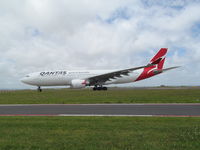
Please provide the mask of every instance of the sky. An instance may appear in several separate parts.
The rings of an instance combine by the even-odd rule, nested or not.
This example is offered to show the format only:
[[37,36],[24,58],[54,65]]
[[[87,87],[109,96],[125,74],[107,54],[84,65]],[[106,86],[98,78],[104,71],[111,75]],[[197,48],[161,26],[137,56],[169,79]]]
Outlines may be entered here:
[[165,67],[179,66],[183,67],[140,82],[128,84],[127,86],[132,86],[189,85],[196,86],[200,85],[200,1],[198,0],[108,0],[26,0],[0,0],[0,57],[0,89],[16,89],[33,88],[22,83],[19,80],[28,73],[47,70],[107,69],[122,69],[144,65],[148,63],[149,61],[161,47],[169,48]]

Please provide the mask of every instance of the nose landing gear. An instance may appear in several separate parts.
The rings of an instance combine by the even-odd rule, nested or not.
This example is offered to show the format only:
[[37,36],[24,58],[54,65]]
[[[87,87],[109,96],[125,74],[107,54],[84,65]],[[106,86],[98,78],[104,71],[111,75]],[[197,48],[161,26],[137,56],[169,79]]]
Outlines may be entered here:
[[42,92],[42,90],[40,86],[39,85],[37,91],[40,92]]

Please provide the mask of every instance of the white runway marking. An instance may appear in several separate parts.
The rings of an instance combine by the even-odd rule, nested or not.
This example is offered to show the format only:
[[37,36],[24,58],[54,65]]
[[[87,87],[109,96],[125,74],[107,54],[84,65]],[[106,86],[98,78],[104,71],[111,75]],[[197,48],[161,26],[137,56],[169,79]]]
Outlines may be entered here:
[[79,117],[84,116],[97,116],[101,117],[102,115],[102,117],[107,116],[109,117],[110,115],[110,117],[115,116],[128,117],[151,117],[154,115],[111,115],[107,114],[109,115],[99,114],[60,114],[57,116],[77,116],[77,117],[81,116]]

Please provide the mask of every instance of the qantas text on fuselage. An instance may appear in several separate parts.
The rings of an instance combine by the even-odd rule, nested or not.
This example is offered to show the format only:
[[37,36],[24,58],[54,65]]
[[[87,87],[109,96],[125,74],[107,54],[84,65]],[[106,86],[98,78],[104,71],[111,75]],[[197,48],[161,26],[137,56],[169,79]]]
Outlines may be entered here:
[[35,86],[37,86],[39,91],[41,91],[41,86],[69,86],[72,88],[78,89],[79,88],[83,88],[87,86],[92,86],[94,91],[95,90],[107,90],[107,86],[106,88],[105,85],[114,84],[120,84],[134,82],[148,78],[159,74],[169,70],[177,68],[178,67],[172,67],[164,69],[163,68],[164,63],[166,58],[167,48],[161,48],[157,54],[152,58],[148,64],[143,66],[125,69],[119,70],[83,70],[85,71],[80,70],[66,71],[68,70],[46,71],[31,73],[27,75],[23,78],[21,80],[23,83]]

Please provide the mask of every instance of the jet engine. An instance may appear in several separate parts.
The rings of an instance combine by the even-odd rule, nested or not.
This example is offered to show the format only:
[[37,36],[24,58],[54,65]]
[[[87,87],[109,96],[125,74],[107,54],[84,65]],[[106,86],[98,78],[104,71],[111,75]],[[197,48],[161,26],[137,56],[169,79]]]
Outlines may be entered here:
[[76,79],[75,79],[71,81],[71,88],[77,89],[84,88],[86,85],[86,80]]

